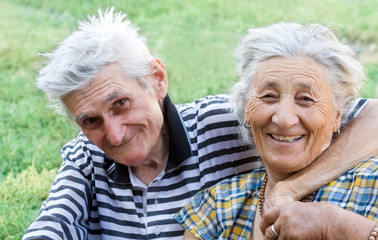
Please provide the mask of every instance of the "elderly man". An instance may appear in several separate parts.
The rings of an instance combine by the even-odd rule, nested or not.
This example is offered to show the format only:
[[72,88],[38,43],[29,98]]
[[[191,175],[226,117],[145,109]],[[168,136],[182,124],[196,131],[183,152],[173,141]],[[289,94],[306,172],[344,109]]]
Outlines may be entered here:
[[[108,10],[85,22],[52,53],[48,54],[49,63],[41,70],[37,85],[80,126],[82,132],[61,150],[63,163],[53,185],[48,198],[43,204],[38,217],[25,233],[25,239],[182,239],[184,229],[173,219],[173,215],[183,206],[192,195],[222,179],[261,166],[257,153],[251,146],[246,146],[238,135],[238,124],[235,114],[230,112],[227,95],[212,96],[176,107],[167,96],[168,80],[165,67],[159,60],[152,57],[137,29],[126,20],[124,14]],[[373,109],[378,104],[372,101],[358,100],[351,111],[350,117],[360,114],[357,120],[353,120],[349,128],[307,171],[306,175],[297,174],[287,181],[283,191],[272,194],[271,205],[300,198],[355,165],[367,156],[377,153],[377,139],[352,139],[363,131],[368,138],[376,134],[378,127],[372,123],[378,112]],[[354,159],[345,163],[342,169],[334,167],[346,159]],[[319,175],[319,171],[324,173],[325,180],[310,176]]]

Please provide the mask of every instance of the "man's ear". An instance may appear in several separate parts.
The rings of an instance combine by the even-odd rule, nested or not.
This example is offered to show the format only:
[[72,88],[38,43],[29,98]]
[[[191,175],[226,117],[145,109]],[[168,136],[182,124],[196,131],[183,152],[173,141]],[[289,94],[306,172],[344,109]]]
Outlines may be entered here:
[[168,78],[166,70],[164,65],[159,59],[155,59],[151,62],[151,66],[152,74],[151,73],[152,80],[152,86],[153,86],[156,93],[156,95],[159,99],[163,99],[166,97],[168,90]]

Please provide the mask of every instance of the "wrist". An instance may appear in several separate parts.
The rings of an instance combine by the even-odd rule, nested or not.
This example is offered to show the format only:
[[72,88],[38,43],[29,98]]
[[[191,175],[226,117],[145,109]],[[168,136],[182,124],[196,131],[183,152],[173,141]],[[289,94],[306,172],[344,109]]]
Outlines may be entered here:
[[[328,232],[328,236],[335,236],[330,239],[356,240],[354,239],[370,240],[371,233],[375,230],[375,222],[364,217],[360,215],[350,211],[348,211],[337,206],[332,205],[333,208],[326,211],[334,216],[338,216],[334,220],[335,224],[333,226],[334,232]],[[378,240],[377,236],[375,240]]]
[[370,235],[368,239],[369,240],[378,240],[378,222],[376,224],[375,222],[374,228],[373,226],[371,233],[370,231]]
[[281,181],[276,183],[272,189],[270,189],[269,194],[267,197],[266,202],[266,207],[270,208],[275,206],[302,199],[302,195],[305,193],[299,188],[295,187],[295,184],[291,184],[290,182],[285,180],[286,181]]

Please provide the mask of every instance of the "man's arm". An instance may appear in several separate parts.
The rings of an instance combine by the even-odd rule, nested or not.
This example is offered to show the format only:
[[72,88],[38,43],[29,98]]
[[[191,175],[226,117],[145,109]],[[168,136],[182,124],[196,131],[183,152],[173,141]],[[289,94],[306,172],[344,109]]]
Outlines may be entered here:
[[346,240],[365,239],[369,239],[369,236],[373,229],[375,222],[353,212],[345,210],[337,206],[326,203],[310,203],[292,202],[287,204],[274,207],[268,210],[265,214],[260,226],[260,228],[264,235],[264,240],[276,240],[277,238],[273,233],[271,229],[272,223],[281,240],[282,239],[304,239],[325,240],[336,240],[341,239]]
[[272,207],[295,200],[298,200],[318,189],[370,157],[378,154],[378,99],[370,99],[362,111],[355,119],[351,120],[346,129],[340,136],[338,136],[328,149],[319,156],[311,165],[299,172],[298,172],[287,179],[276,184],[272,190],[265,204],[265,207]]
[[56,177],[48,198],[43,204],[37,218],[30,226],[23,237],[22,240],[47,239],[87,239],[88,235],[87,228],[87,222],[89,218],[89,203],[92,199],[89,181],[85,178],[80,169],[75,165],[68,161],[65,161],[62,165]]

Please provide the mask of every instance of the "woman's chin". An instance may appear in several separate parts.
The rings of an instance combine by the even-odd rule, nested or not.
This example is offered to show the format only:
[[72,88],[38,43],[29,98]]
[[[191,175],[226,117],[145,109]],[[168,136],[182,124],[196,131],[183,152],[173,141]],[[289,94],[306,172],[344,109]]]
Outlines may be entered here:
[[311,163],[306,163],[305,160],[298,160],[298,157],[296,162],[292,160],[297,158],[293,157],[290,157],[292,158],[283,158],[285,159],[280,158],[265,164],[270,166],[269,169],[270,167],[271,174],[287,176],[289,176],[294,173],[303,169],[309,165]]

